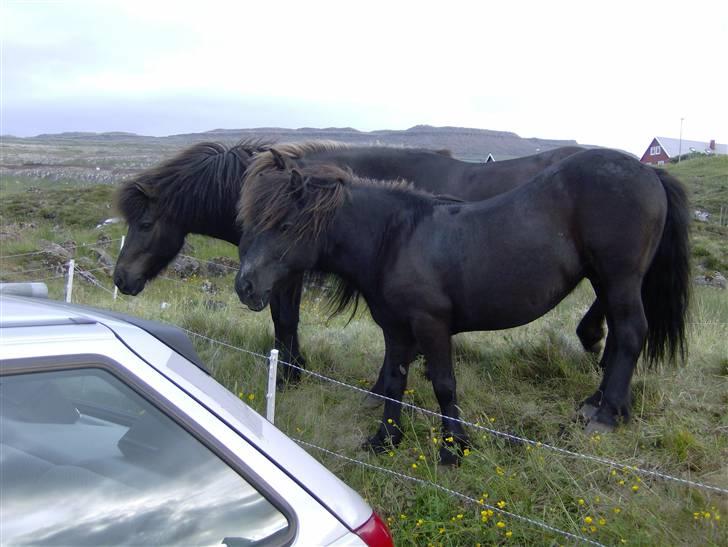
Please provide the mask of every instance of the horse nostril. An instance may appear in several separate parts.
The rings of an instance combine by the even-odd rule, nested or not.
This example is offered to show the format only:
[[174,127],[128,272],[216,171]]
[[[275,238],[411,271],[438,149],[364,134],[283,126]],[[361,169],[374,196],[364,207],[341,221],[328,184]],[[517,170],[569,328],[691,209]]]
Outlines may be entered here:
[[237,292],[241,295],[246,297],[251,295],[253,291],[253,286],[251,282],[247,279],[242,278],[238,278],[237,285]]

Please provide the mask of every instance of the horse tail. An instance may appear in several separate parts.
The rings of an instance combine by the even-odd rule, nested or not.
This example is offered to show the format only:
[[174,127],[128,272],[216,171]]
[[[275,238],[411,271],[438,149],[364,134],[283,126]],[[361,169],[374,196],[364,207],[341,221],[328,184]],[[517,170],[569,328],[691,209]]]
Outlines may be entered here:
[[684,188],[680,181],[662,169],[655,169],[665,191],[667,200],[667,215],[661,239],[655,255],[643,281],[642,295],[648,327],[645,352],[646,361],[651,365],[667,357],[669,361],[674,363],[678,355],[683,362],[687,353],[687,344],[685,330],[690,294],[690,248],[688,235],[690,219],[687,196]]

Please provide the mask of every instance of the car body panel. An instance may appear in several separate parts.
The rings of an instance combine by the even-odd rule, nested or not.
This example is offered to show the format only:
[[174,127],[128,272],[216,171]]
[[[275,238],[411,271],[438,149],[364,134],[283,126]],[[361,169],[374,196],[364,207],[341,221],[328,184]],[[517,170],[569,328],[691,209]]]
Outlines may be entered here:
[[360,496],[332,474],[301,448],[199,368],[144,331],[123,321],[85,310],[79,311],[47,301],[2,295],[0,302],[0,373],[5,374],[27,370],[29,366],[52,369],[85,366],[104,367],[144,394],[154,393],[160,404],[176,410],[177,418],[204,429],[207,435],[237,464],[253,470],[257,477],[262,477],[270,492],[285,492],[285,504],[295,511],[295,543],[303,545],[320,544],[363,545],[362,541],[352,532],[372,515],[371,509]]

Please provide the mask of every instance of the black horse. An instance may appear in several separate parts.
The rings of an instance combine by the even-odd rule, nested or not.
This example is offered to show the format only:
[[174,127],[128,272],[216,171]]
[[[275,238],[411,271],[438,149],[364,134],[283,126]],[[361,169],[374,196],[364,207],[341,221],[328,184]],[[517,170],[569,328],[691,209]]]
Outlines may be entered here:
[[[117,205],[128,225],[128,232],[114,271],[114,283],[124,294],[135,295],[142,291],[147,281],[157,276],[174,258],[182,248],[186,236],[190,233],[202,234],[223,240],[237,246],[241,237],[241,230],[236,221],[238,202],[245,173],[255,154],[270,146],[270,142],[254,139],[246,139],[233,146],[212,142],[198,143],[184,150],[174,157],[124,182],[117,193]],[[294,277],[278,289],[271,299],[271,314],[274,325],[276,346],[281,352],[281,358],[303,365],[297,334],[301,280]]]
[[[328,141],[314,141],[301,143],[276,144],[266,153],[258,155],[251,166],[249,176],[253,177],[270,168],[281,170],[327,164],[349,169],[359,177],[383,180],[403,179],[413,183],[415,187],[444,197],[448,196],[465,201],[481,201],[506,192],[526,182],[546,168],[584,149],[577,146],[567,146],[524,157],[499,162],[483,163],[466,162],[453,158],[448,150],[429,150],[379,146],[363,147]],[[577,334],[585,350],[594,353],[601,351],[601,342],[605,335],[603,310],[597,298],[577,327]],[[381,376],[373,390],[378,393],[381,382]]]
[[[194,145],[182,151],[176,156],[124,182],[117,193],[117,205],[129,226],[124,247],[117,262],[114,274],[115,283],[123,293],[135,295],[167,266],[181,249],[187,234],[194,233],[211,236],[238,245],[242,230],[236,220],[238,203],[245,174],[249,168],[256,172],[285,161],[319,161],[323,155],[329,161],[339,160],[341,165],[352,165],[366,176],[377,173],[386,178],[408,177],[417,183],[426,186],[436,181],[427,177],[425,168],[436,168],[439,175],[450,169],[453,173],[468,174],[463,184],[472,186],[472,173],[480,171],[478,188],[484,197],[498,189],[514,187],[566,153],[573,153],[573,148],[488,165],[487,169],[453,159],[445,154],[419,149],[384,147],[355,147],[323,141],[279,145],[281,152],[261,153],[271,147],[272,143],[250,138],[230,147],[220,143],[206,142]],[[284,361],[304,365],[297,336],[302,280],[300,275],[280,284],[271,296],[271,313],[274,325],[276,345]],[[289,380],[295,381],[299,375],[297,370],[285,368],[284,373]],[[500,174],[498,178],[487,176],[491,172]],[[454,174],[442,180],[456,180]],[[503,171],[511,172],[512,176],[504,176]]]
[[[245,220],[245,233],[241,243],[241,268],[235,285],[242,302],[255,311],[264,308],[276,283],[294,273],[312,269],[332,273],[364,297],[377,324],[382,328],[386,347],[384,396],[400,402],[406,383],[408,367],[418,347],[423,351],[442,415],[443,439],[452,437],[457,449],[469,444],[458,417],[454,374],[451,359],[451,335],[457,332],[511,328],[532,321],[553,308],[585,277],[590,280],[607,317],[608,329],[601,386],[582,406],[590,430],[610,429],[629,417],[631,403],[629,385],[638,358],[644,349],[648,361],[684,356],[689,280],[688,209],[684,189],[676,179],[617,151],[591,149],[568,157],[512,191],[483,202],[448,204],[399,183],[379,183],[361,180],[334,166],[321,166],[289,171],[269,171],[247,182],[241,201],[241,215]],[[399,403],[386,400],[382,424],[367,444],[378,451],[401,440]],[[457,461],[446,445],[439,453],[443,462]]]

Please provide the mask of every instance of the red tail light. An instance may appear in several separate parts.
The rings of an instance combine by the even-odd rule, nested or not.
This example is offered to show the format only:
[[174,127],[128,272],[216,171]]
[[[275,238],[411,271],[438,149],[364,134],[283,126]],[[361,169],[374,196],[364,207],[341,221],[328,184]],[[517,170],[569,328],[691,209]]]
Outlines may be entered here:
[[368,547],[395,547],[389,529],[377,514],[373,512],[367,522],[354,531],[365,542]]

